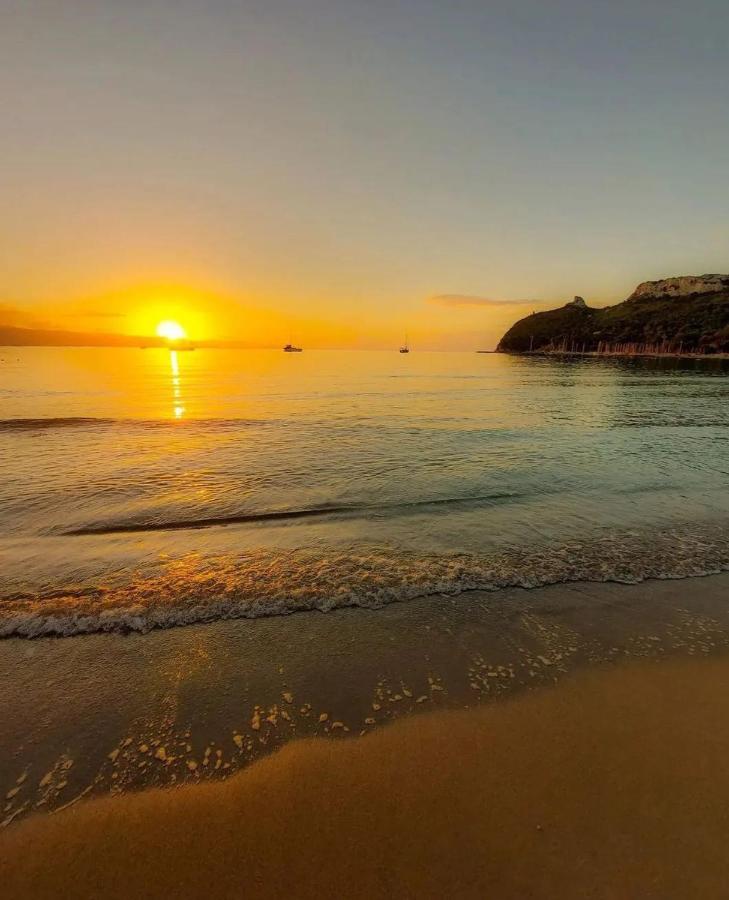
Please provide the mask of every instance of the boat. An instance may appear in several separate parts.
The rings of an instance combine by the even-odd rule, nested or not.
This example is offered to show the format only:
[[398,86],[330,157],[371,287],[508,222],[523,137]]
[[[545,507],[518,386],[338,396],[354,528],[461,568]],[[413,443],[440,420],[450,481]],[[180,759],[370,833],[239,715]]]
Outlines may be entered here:
[[290,343],[288,343],[283,347],[283,351],[289,353],[295,353],[302,352],[303,348],[297,347]]
[[406,354],[410,352],[410,348],[409,350],[407,335],[404,343],[399,349],[399,353],[404,354]]

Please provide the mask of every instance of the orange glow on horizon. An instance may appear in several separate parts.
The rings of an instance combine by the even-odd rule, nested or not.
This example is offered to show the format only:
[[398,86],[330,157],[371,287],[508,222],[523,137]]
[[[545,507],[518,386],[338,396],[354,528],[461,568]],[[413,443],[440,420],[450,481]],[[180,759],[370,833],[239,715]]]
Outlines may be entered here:
[[[245,348],[280,348],[290,339],[307,349],[392,349],[400,346],[407,331],[417,349],[469,349],[492,346],[518,316],[511,307],[495,309],[470,306],[453,309],[432,304],[424,297],[406,298],[386,311],[360,297],[342,298],[335,306],[317,295],[302,291],[282,292],[248,291],[238,296],[213,287],[187,285],[173,280],[158,283],[141,282],[72,299],[29,305],[16,323],[35,328],[38,320],[51,329],[129,336],[142,343],[156,334],[171,349],[191,340],[199,347],[230,342]],[[0,325],[3,311],[0,303]]]

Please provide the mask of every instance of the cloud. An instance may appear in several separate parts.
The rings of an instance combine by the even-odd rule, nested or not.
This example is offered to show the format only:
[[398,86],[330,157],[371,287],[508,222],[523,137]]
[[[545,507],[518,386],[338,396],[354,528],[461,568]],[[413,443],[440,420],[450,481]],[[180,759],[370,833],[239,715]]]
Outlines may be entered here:
[[115,311],[102,311],[93,309],[88,311],[75,310],[66,312],[53,307],[44,309],[44,315],[40,316],[25,308],[4,303],[0,303],[0,326],[7,327],[38,329],[44,329],[73,328],[78,326],[66,320],[74,319],[103,320],[126,319],[126,313]]
[[535,299],[497,299],[480,296],[457,294],[440,294],[429,297],[429,302],[435,304],[447,307],[472,306],[492,307],[525,305],[529,304],[534,305],[543,302]]
[[86,312],[82,311],[83,312],[73,312],[65,313],[63,317],[70,318],[126,318],[126,313],[110,311],[90,311]]
[[6,304],[0,304],[0,325],[14,327],[41,327],[42,323],[25,310]]

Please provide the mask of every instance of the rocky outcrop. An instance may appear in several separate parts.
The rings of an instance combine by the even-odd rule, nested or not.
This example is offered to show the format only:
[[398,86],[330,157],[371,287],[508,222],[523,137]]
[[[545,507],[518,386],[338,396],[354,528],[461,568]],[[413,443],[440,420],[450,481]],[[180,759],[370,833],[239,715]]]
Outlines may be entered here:
[[729,352],[729,275],[682,276],[640,284],[627,300],[614,306],[598,309],[589,307],[582,297],[576,297],[561,308],[533,314],[515,323],[503,337],[497,349],[504,352],[542,352],[563,349],[593,350],[620,346],[649,349],[658,347],[672,351]]
[[653,281],[647,281],[640,284],[627,300],[669,297],[688,297],[693,295],[729,292],[729,275],[710,274],[699,276],[682,276]]

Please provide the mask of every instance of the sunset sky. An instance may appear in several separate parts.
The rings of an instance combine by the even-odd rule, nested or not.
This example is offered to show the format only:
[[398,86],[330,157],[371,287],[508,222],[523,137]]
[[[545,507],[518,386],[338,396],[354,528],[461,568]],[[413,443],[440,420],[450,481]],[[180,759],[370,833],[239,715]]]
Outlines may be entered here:
[[639,280],[729,270],[729,5],[726,0],[617,0],[587,3],[582,0],[160,0],[4,0],[0,6],[0,197],[0,323],[151,335],[160,319],[180,320],[192,339],[235,338],[255,346],[277,346],[292,336],[309,347],[387,347],[409,338],[424,349],[491,347],[510,323],[535,308],[562,303],[579,293],[596,306],[624,299]]

